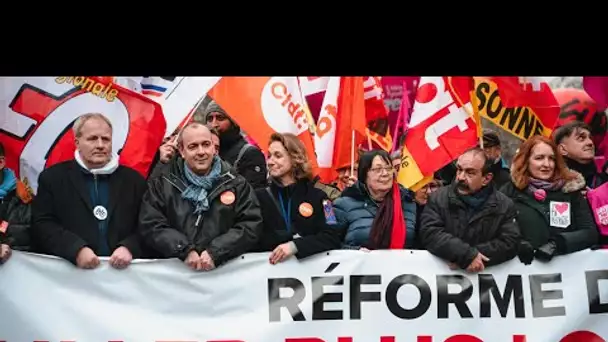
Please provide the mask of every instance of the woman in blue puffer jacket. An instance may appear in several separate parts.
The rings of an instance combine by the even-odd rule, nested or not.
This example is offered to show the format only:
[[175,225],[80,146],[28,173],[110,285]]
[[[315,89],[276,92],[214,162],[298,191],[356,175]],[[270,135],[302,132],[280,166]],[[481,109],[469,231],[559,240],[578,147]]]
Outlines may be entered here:
[[413,249],[415,241],[416,206],[413,200],[412,193],[395,182],[395,176],[388,153],[382,150],[374,150],[365,153],[360,157],[358,171],[358,182],[344,190],[340,198],[335,200],[334,204],[337,220],[347,229],[342,248],[353,249]]

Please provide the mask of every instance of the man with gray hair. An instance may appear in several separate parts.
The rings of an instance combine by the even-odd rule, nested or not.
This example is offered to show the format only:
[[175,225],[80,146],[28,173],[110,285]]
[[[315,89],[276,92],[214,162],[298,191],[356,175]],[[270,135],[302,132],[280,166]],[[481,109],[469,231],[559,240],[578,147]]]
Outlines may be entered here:
[[141,257],[142,253],[136,229],[139,210],[142,197],[146,189],[145,179],[133,169],[119,165],[119,158],[117,154],[112,153],[112,124],[103,114],[91,113],[80,116],[73,125],[76,147],[74,159],[54,165],[40,173],[37,192],[32,205],[32,218],[31,237],[40,252],[64,258],[82,269],[92,269],[98,266],[100,262],[99,257],[110,257],[109,264],[117,269],[127,267],[133,259]]

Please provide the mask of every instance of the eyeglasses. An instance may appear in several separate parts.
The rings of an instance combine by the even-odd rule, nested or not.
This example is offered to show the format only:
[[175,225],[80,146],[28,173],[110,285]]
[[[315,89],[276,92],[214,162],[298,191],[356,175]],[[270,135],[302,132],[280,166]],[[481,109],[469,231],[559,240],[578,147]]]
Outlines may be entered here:
[[390,173],[394,172],[394,170],[393,166],[388,166],[386,167],[381,167],[371,168],[370,171],[375,174],[381,174],[382,171],[387,171],[385,172]]

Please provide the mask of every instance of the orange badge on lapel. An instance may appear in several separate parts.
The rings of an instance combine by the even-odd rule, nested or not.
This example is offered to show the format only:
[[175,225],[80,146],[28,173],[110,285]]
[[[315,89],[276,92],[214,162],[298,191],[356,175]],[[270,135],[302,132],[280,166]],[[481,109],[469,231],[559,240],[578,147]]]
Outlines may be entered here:
[[311,204],[306,202],[303,202],[299,207],[299,213],[304,217],[310,217],[313,213],[314,212],[313,208]]
[[221,203],[225,205],[231,205],[235,200],[235,196],[234,192],[230,191],[226,191],[221,194],[220,199]]

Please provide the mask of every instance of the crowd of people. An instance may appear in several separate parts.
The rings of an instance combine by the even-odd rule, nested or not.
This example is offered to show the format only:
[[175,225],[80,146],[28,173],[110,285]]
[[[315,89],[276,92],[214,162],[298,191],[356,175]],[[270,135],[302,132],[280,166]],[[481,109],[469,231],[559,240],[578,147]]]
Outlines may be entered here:
[[578,120],[560,127],[551,138],[534,136],[522,143],[509,168],[501,156],[501,143],[495,131],[484,131],[483,145],[467,151],[434,175],[433,179],[416,191],[407,190],[396,182],[401,156],[380,150],[361,151],[354,165],[338,165],[336,181],[326,185],[314,174],[304,146],[295,135],[276,133],[270,137],[267,155],[244,138],[239,127],[221,107],[212,101],[206,108],[203,122],[192,122],[163,141],[147,180],[134,170],[120,164],[118,155],[112,153],[112,124],[102,113],[83,114],[73,125],[76,148],[74,159],[53,165],[39,174],[37,193],[34,197],[6,165],[4,148],[0,145],[0,262],[8,262],[12,249],[58,256],[83,269],[92,269],[100,265],[99,257],[109,257],[110,266],[120,269],[141,258],[178,258],[195,271],[209,271],[245,253],[270,251],[268,263],[276,264],[291,258],[303,259],[322,252],[339,249],[371,250],[384,249],[423,249],[444,260],[450,268],[476,272],[518,257],[525,265],[537,260],[548,262],[554,257],[606,244],[598,230],[585,194],[608,181],[606,170],[596,169],[591,128]]

